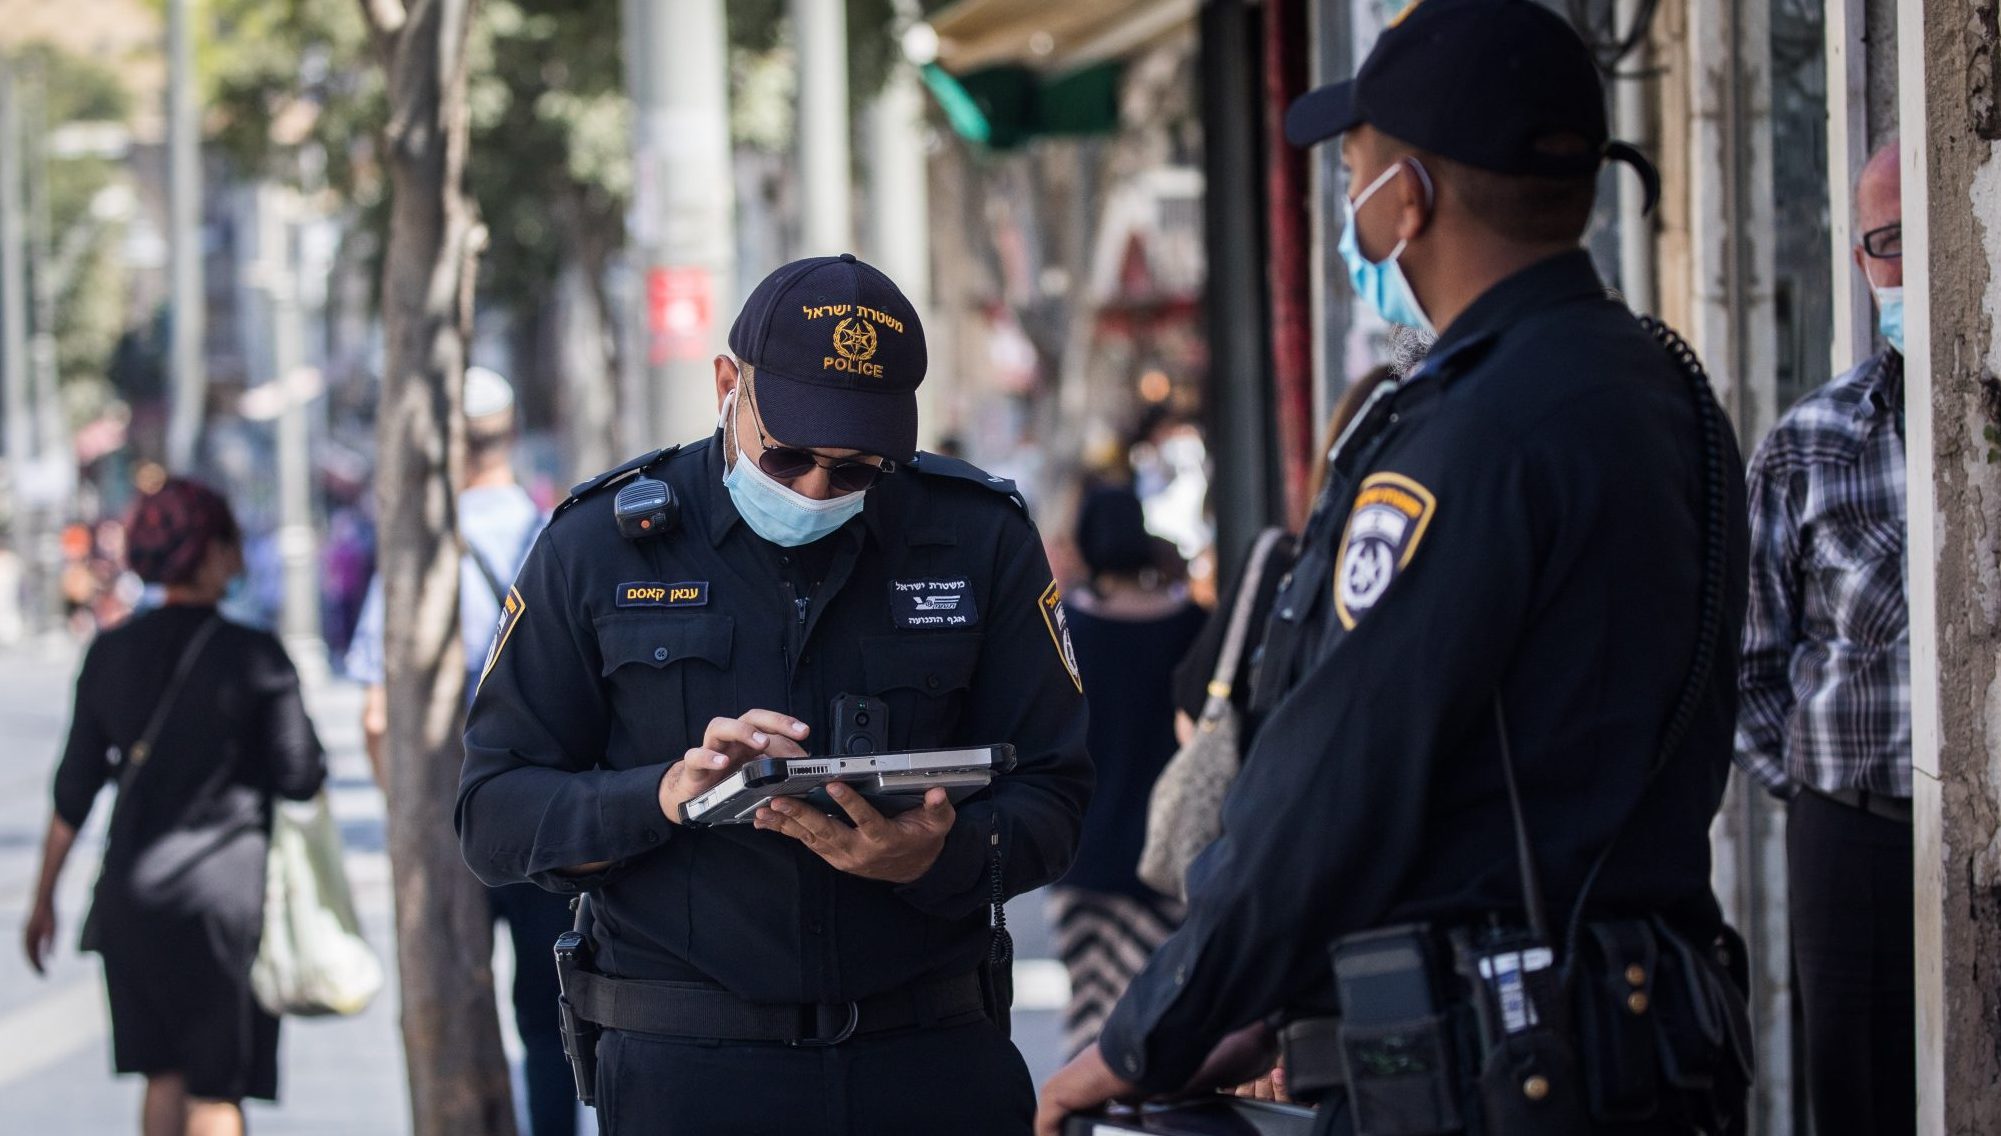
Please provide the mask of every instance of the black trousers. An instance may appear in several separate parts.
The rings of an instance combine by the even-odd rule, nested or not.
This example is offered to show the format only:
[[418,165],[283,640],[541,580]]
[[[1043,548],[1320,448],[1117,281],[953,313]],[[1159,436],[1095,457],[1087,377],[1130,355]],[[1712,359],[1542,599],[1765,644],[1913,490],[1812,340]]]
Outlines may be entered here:
[[1914,1132],[1915,1078],[1912,826],[1874,815],[1810,791],[1801,791],[1788,808],[1790,918],[1797,987],[1803,1011],[1808,1091],[1817,1136],[1895,1136]]
[[792,1048],[782,1044],[715,1042],[607,1030],[599,1040],[598,1105],[600,1132],[612,1136],[788,1136],[810,1132],[816,1136],[1024,1136],[1032,1130],[1035,1091],[1020,1053],[991,1023],[981,1017],[972,1022],[865,1037],[825,1048]]
[[506,923],[516,959],[512,998],[517,1030],[524,1049],[523,1074],[532,1136],[575,1136],[577,1103],[574,1083],[562,1046],[559,1015],[559,988],[553,953],[554,940],[574,923],[566,898],[527,883],[516,883],[488,890],[494,917]]

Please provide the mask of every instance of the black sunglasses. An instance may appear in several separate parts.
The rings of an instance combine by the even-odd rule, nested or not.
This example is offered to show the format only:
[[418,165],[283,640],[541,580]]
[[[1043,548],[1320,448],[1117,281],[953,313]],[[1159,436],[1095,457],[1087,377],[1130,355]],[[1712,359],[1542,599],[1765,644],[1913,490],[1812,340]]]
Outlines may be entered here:
[[827,471],[831,487],[844,495],[868,490],[883,476],[896,471],[895,461],[885,458],[878,463],[847,459],[835,459],[823,462],[818,456],[806,450],[773,443],[764,432],[754,396],[745,383],[762,451],[756,461],[761,471],[777,480],[789,482],[803,476],[817,466]]
[[1877,259],[1901,259],[1901,222],[1894,222],[1866,232],[1862,236],[1862,249],[1867,256]]

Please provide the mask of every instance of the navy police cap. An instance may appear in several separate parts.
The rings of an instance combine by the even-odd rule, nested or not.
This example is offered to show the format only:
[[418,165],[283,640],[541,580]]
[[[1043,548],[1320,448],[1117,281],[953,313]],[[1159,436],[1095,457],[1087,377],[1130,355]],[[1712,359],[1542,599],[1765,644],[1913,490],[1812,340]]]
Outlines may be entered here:
[[752,366],[751,388],[757,409],[772,440],[793,446],[850,449],[907,463],[916,453],[917,422],[916,390],[925,375],[927,360],[924,333],[916,310],[886,274],[848,254],[795,261],[772,272],[753,291],[730,330],[729,344],[736,357]]
[[1296,146],[1308,146],[1366,124],[1403,143],[1479,169],[1512,176],[1579,177],[1592,175],[1605,158],[1632,163],[1648,186],[1649,205],[1657,194],[1658,174],[1634,147],[1609,139],[1603,83],[1590,49],[1562,17],[1532,0],[1418,0],[1384,30],[1353,79],[1316,88],[1293,102],[1285,117],[1286,138]]

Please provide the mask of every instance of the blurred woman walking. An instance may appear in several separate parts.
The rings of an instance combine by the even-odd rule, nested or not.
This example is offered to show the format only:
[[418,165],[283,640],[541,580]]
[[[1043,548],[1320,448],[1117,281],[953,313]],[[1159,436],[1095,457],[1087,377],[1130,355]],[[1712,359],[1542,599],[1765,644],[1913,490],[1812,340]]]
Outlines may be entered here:
[[86,653],[78,681],[71,730],[56,775],[40,878],[24,934],[27,959],[42,973],[56,937],[55,885],[75,839],[105,782],[117,785],[102,868],[82,934],[83,949],[101,954],[110,1002],[115,1069],[147,1077],[141,1131],[147,1136],[231,1136],[243,1132],[242,1098],[276,1099],[278,1021],[256,1004],[249,978],[262,930],[266,863],[274,797],[309,799],[325,780],[324,753],[305,712],[296,671],[276,637],[223,619],[216,607],[243,564],[241,532],[225,499],[196,482],[174,478],[138,504],[129,525],[127,555],[133,572],[165,589],[165,604],[99,636]]

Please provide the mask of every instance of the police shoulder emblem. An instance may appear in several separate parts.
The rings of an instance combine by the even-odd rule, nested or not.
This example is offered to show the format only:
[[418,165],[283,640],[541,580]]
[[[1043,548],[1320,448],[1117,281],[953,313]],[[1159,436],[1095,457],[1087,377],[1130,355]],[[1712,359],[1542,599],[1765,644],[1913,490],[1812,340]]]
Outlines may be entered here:
[[1053,579],[1038,599],[1038,607],[1061,660],[1078,691],[1082,694],[1083,686],[1075,653],[1067,627],[1067,618],[1062,605],[1060,587]]
[[525,602],[518,589],[511,588],[503,601],[502,608],[476,687],[483,684],[484,680],[496,665],[514,630],[518,625],[525,611]]
[[1396,473],[1372,473],[1362,482],[1354,502],[1336,559],[1334,598],[1336,612],[1344,627],[1352,630],[1361,616],[1373,607],[1414,556],[1437,507],[1434,495],[1417,481]]

